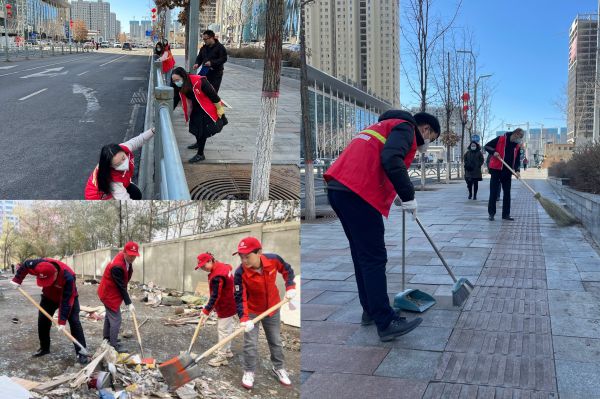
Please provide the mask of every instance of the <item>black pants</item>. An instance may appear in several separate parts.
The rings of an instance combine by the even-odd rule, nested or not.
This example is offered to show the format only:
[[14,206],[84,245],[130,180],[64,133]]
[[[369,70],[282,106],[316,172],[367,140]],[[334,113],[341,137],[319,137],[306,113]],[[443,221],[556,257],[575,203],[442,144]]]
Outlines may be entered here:
[[217,91],[218,93],[221,84],[223,75],[223,71],[214,72],[210,70],[206,76],[206,77],[209,82],[213,87],[216,93]]
[[493,170],[491,172],[490,193],[488,204],[488,214],[493,217],[496,213],[496,200],[499,195],[500,185],[502,188],[503,194],[502,217],[504,218],[510,216],[511,204],[511,174]]
[[386,274],[387,253],[384,238],[384,225],[382,215],[374,208],[355,193],[335,190],[328,190],[328,196],[330,204],[339,218],[349,242],[354,268],[359,297],[363,310],[371,316],[380,331],[386,328],[396,316],[389,302]]
[[200,137],[196,136],[197,146],[198,144],[197,153],[197,154],[202,155],[204,155],[204,151],[207,140],[207,137],[203,135],[203,136]]
[[470,179],[467,180],[467,185],[469,193],[469,197],[473,195],[475,197],[477,196],[478,188],[478,180]]
[[[79,318],[80,308],[78,297],[76,297],[70,313],[67,320],[68,320],[71,335],[82,345],[86,347],[85,339],[82,326]],[[40,312],[38,312],[38,331],[41,350],[50,350],[50,330],[52,326],[52,322],[44,315]],[[39,305],[52,317],[61,304],[54,302],[43,296]],[[80,348],[75,343],[74,345],[76,353],[79,353]]]
[[127,191],[129,194],[131,199],[134,200],[140,200],[142,199],[142,195],[141,191],[134,183],[130,183],[128,187],[127,186]]

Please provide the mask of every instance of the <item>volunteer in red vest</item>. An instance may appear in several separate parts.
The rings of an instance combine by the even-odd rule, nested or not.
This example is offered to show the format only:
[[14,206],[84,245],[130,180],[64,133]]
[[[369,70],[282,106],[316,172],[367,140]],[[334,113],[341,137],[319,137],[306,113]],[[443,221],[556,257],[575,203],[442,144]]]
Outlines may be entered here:
[[189,132],[196,137],[196,143],[187,147],[189,149],[197,149],[197,154],[188,161],[194,163],[205,160],[204,151],[207,139],[220,131],[227,122],[224,116],[224,109],[220,98],[205,76],[188,74],[182,67],[178,67],[173,70],[171,77],[171,86],[175,89],[174,98],[174,109],[181,101],[185,119],[189,124]]
[[327,183],[329,202],[340,220],[349,242],[360,302],[363,309],[361,325],[376,324],[381,341],[388,341],[411,331],[421,323],[420,317],[410,321],[398,316],[390,305],[387,291],[386,274],[387,253],[385,245],[383,215],[387,218],[394,199],[398,196],[404,210],[416,216],[417,206],[413,185],[408,174],[408,169],[417,151],[424,154],[429,143],[439,137],[440,127],[438,120],[432,115],[423,112],[415,115],[399,110],[390,110],[381,115],[378,122],[359,132],[323,176]]
[[[16,274],[11,283],[16,290],[21,285],[25,277],[29,274],[36,276],[36,284],[42,288],[40,305],[48,314],[53,315],[58,308],[58,329],[63,331],[68,320],[71,334],[84,348],[86,344],[83,329],[79,317],[80,308],[76,283],[76,274],[69,266],[62,262],[51,258],[28,259],[20,264]],[[50,353],[50,330],[53,323],[39,311],[38,318],[38,332],[40,343],[40,347],[33,357],[40,357]],[[88,362],[88,357],[80,353],[80,348],[74,344],[75,350],[79,363],[84,364]]]
[[[237,310],[234,295],[234,284],[232,266],[227,264],[216,261],[214,257],[211,253],[202,253],[197,257],[198,263],[195,269],[200,269],[209,273],[208,278],[210,297],[208,303],[204,306],[202,311],[205,322],[212,310],[216,312],[218,319],[217,318],[218,337],[219,341],[227,337],[233,332],[234,326],[234,316]],[[229,364],[227,359],[233,357],[231,350],[231,342],[230,342],[218,350],[216,355],[207,363],[213,367],[217,367]]]
[[496,200],[499,195],[500,186],[502,187],[503,195],[502,219],[510,221],[515,219],[510,215],[511,207],[511,182],[512,174],[499,159],[501,158],[519,174],[520,166],[520,149],[524,134],[523,129],[517,128],[516,130],[509,132],[490,141],[485,146],[485,150],[491,155],[489,165],[489,171],[491,176],[490,183],[490,195],[488,203],[488,208],[489,220],[493,222],[496,212]]
[[98,289],[98,295],[106,309],[106,313],[103,332],[103,337],[111,342],[110,343],[117,351],[121,350],[118,340],[118,336],[121,324],[121,315],[120,306],[123,301],[131,313],[135,310],[127,290],[127,286],[133,274],[133,262],[139,255],[139,245],[134,242],[128,242],[124,247],[106,267]]
[[157,60],[162,62],[161,66],[163,74],[167,74],[175,67],[175,61],[170,48],[168,41],[163,42],[157,42],[155,48],[155,55],[158,57]]
[[142,200],[142,194],[140,190],[132,181],[135,169],[134,160],[134,152],[139,149],[154,136],[156,129],[152,128],[121,144],[109,144],[104,146],[101,151],[99,162],[88,179],[85,190],[85,199],[88,200]]

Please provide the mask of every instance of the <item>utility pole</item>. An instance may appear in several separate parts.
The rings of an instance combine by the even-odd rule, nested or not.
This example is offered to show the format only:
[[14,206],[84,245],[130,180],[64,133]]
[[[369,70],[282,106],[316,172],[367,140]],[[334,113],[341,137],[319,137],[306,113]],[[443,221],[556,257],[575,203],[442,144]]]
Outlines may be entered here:
[[195,62],[196,55],[198,54],[198,39],[199,17],[199,6],[200,0],[190,0],[188,18],[188,24],[189,34],[187,46],[188,50],[188,63],[187,67],[190,72]]

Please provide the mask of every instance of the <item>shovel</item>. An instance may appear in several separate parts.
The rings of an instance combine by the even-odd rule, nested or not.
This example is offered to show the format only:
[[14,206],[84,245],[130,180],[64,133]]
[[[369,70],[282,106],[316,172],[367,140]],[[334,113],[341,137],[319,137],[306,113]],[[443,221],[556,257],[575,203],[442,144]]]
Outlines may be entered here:
[[405,237],[406,225],[406,215],[403,209],[402,216],[402,289],[403,291],[397,294],[394,299],[394,307],[403,310],[422,313],[431,307],[436,304],[436,300],[430,295],[422,291],[415,289],[405,289],[405,249],[406,241]]
[[[203,353],[194,360],[191,356],[189,352],[184,353],[169,360],[159,365],[159,370],[167,383],[173,388],[177,388],[201,376],[201,370],[198,363],[245,331],[245,327],[240,327],[234,332]],[[273,306],[253,319],[252,320],[255,324],[290,301],[287,297],[280,302]]]
[[[57,321],[38,304],[30,295],[25,292],[22,288],[18,287],[19,292],[24,296],[43,314],[49,319],[51,320],[51,322],[57,326],[59,325]],[[64,328],[62,331],[66,337],[80,348],[79,353],[85,356],[91,356],[84,346],[80,343]]]

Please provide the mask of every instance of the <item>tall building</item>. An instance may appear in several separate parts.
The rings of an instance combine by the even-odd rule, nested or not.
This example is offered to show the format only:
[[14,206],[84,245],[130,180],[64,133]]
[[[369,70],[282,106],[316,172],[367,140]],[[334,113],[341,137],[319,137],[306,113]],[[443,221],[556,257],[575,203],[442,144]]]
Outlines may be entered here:
[[9,200],[2,200],[0,203],[0,234],[2,234],[4,229],[5,223],[10,223],[17,226],[19,220],[18,215],[14,212],[17,205],[17,201]]
[[[83,20],[89,31],[97,31],[99,36],[97,40],[108,40],[114,38],[114,28],[111,29],[111,22],[112,18],[110,10],[110,4],[101,0],[91,1],[78,0],[71,2],[71,15],[73,20]],[[113,19],[116,20],[116,14]]]
[[142,22],[141,20],[140,31],[140,35],[139,39],[141,40],[145,40],[147,38],[149,39],[150,37],[146,37],[146,32],[149,31],[151,32],[152,30],[152,22],[149,20],[143,20]]
[[121,21],[117,20],[116,21],[116,40],[118,40],[118,36],[121,34],[122,30],[121,25]]
[[311,66],[345,81],[386,101],[399,107],[400,91],[399,12],[399,2],[394,0],[354,0],[344,1],[323,0],[307,5],[306,22],[306,42],[309,55],[308,62]]
[[112,12],[110,14],[109,25],[109,29],[108,40],[112,40],[116,39],[117,35],[116,28],[116,13]]
[[200,35],[204,30],[210,29],[209,26],[217,23],[217,0],[209,0],[208,4],[202,6],[200,12],[199,23],[199,27]]
[[573,143],[577,145],[584,144],[593,139],[594,105],[598,24],[597,14],[588,14],[586,15],[578,15],[572,23],[569,34],[568,95],[567,128],[568,143]]
[[68,26],[69,11],[69,4],[67,0],[4,0],[0,5],[0,23],[2,35],[4,32],[4,18],[5,9],[4,5],[11,4],[13,11],[13,17],[7,27],[8,31],[9,41],[13,42],[17,36],[29,39],[52,39],[59,40],[67,37],[65,27]]
[[140,22],[136,20],[132,21],[129,21],[130,26],[129,35],[129,39],[131,40],[135,40],[140,37],[141,29]]

